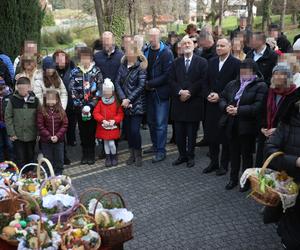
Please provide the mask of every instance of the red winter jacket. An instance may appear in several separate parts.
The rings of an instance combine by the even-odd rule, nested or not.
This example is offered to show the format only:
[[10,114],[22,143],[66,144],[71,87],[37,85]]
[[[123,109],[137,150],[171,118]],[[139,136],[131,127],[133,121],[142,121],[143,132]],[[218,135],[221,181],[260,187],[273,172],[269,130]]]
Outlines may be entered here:
[[58,112],[55,112],[49,109],[48,111],[48,115],[43,115],[42,111],[39,111],[37,115],[37,125],[40,137],[40,141],[43,143],[52,143],[51,138],[53,136],[57,136],[58,138],[58,142],[64,142],[64,137],[68,127],[68,120],[66,114],[63,120],[61,120],[61,118]]
[[[118,105],[116,101],[114,103],[110,104],[104,104],[102,100],[100,99],[95,108],[93,112],[94,119],[98,122],[97,123],[96,138],[106,140],[115,140],[120,138],[120,130],[119,125],[123,119],[124,118],[124,114],[121,106]],[[118,127],[118,128],[111,130],[107,130],[102,127],[102,124],[103,120],[115,120],[115,122]]]

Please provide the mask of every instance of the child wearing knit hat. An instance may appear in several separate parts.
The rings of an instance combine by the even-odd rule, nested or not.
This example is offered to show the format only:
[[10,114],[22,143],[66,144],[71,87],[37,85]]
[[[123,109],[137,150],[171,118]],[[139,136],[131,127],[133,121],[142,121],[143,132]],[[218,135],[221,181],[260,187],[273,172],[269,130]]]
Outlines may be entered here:
[[98,122],[97,123],[96,138],[104,140],[104,147],[106,156],[105,165],[107,167],[115,166],[118,165],[117,154],[116,148],[115,141],[120,138],[120,124],[124,117],[124,114],[121,106],[118,104],[114,94],[114,85],[110,79],[106,78],[103,85],[103,95],[97,104],[93,112],[94,119]]

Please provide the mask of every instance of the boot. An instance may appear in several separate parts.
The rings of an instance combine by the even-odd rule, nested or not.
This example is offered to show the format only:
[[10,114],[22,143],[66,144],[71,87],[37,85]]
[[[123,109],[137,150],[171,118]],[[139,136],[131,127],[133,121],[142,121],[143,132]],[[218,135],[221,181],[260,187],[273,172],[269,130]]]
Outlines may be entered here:
[[82,152],[81,165],[84,165],[88,163],[87,160],[87,156],[88,158],[87,153],[87,149],[86,148],[82,148]]
[[135,161],[135,156],[134,151],[131,147],[129,150],[129,157],[126,161],[127,166],[128,165],[132,165]]
[[115,155],[111,154],[111,162],[112,166],[117,166],[118,164],[117,154],[113,154]]
[[111,157],[108,153],[106,156],[105,163],[105,167],[111,167],[112,165]]
[[89,148],[88,151],[88,156],[87,160],[88,159],[87,161],[88,165],[94,165],[95,163],[95,148]]
[[136,150],[134,150],[135,163],[137,167],[141,167],[142,165],[142,150],[140,149]]

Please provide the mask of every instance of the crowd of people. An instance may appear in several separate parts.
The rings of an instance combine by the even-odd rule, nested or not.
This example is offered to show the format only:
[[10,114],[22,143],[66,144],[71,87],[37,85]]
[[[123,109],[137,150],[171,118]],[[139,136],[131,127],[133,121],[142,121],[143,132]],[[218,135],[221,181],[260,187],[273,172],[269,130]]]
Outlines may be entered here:
[[[255,166],[260,167],[267,156],[276,151],[282,150],[285,154],[272,162],[271,166],[277,170],[284,170],[297,181],[300,181],[299,135],[300,123],[300,39],[295,39],[293,46],[275,24],[271,24],[268,35],[262,32],[253,32],[247,24],[246,18],[240,17],[238,28],[231,32],[229,37],[224,36],[220,27],[205,26],[200,30],[193,24],[187,25],[186,34],[182,38],[174,32],[169,33],[168,40],[163,43],[159,28],[149,29],[147,44],[142,35],[123,35],[121,49],[116,45],[114,35],[107,30],[94,44],[93,49],[79,43],[75,48],[75,54],[72,59],[64,50],[58,50],[51,56],[41,57],[35,41],[26,41],[14,63],[4,52],[0,51],[0,162],[13,159],[19,167],[34,161],[36,148],[53,163],[56,174],[62,174],[63,166],[70,163],[67,154],[66,145],[75,146],[77,142],[76,137],[76,127],[78,127],[82,152],[81,165],[91,165],[95,163],[95,151],[96,139],[100,142],[101,148],[100,157],[105,159],[105,167],[118,166],[118,140],[124,136],[128,142],[129,157],[125,163],[142,167],[142,155],[153,154],[152,164],[165,161],[168,125],[172,124],[172,137],[170,142],[177,145],[179,157],[171,164],[175,166],[185,163],[189,169],[195,165],[195,146],[208,146],[210,162],[203,170],[204,174],[215,172],[217,176],[225,175],[229,171],[229,180],[225,190],[231,190],[238,185],[240,169],[244,170]],[[285,213],[276,211],[276,220],[272,208],[265,208],[263,216],[279,223],[279,232],[287,249],[299,249],[300,217],[297,213],[300,203],[297,202],[296,206]],[[142,153],[141,126],[148,124],[152,145]],[[202,140],[196,144],[197,135],[202,123],[204,134]],[[250,189],[249,183],[239,190],[244,193]],[[293,234],[286,233],[287,228],[293,230]]]

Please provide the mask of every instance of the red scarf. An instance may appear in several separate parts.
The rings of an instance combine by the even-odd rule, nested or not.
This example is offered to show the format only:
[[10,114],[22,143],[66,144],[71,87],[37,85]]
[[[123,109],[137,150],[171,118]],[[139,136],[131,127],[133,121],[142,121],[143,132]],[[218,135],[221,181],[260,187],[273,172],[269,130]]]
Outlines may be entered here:
[[[295,84],[293,84],[288,88],[281,89],[271,88],[269,90],[267,102],[267,121],[268,129],[273,128],[273,124],[278,110],[283,101],[286,97],[288,95],[294,92],[297,88]],[[282,97],[280,100],[278,104],[276,104],[276,95],[281,95]]]

